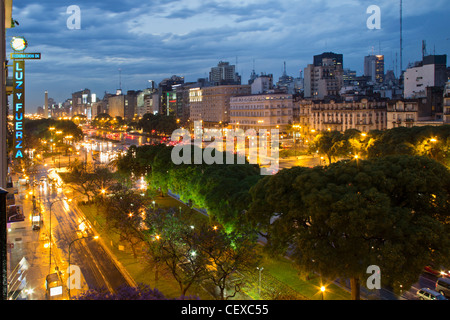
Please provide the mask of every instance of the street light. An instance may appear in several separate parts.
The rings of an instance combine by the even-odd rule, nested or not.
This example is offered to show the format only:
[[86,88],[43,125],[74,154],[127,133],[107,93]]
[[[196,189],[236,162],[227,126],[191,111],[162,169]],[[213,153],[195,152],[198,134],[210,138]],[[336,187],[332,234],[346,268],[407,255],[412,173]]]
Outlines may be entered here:
[[326,289],[325,286],[321,286],[320,290],[322,294],[322,302],[324,299],[324,293]]
[[257,270],[259,270],[259,278],[258,293],[258,294],[261,299],[261,272],[262,272],[264,268],[263,267],[259,268],[261,267],[257,267]]
[[[68,274],[69,278],[71,274],[72,273],[70,259],[71,249],[71,245],[75,242],[79,240],[85,239],[92,238],[96,240],[100,237],[98,236],[87,236],[79,238],[78,238],[69,243],[68,256]],[[71,281],[69,281],[68,285],[68,289],[69,299],[71,299],[70,291],[71,287]]]

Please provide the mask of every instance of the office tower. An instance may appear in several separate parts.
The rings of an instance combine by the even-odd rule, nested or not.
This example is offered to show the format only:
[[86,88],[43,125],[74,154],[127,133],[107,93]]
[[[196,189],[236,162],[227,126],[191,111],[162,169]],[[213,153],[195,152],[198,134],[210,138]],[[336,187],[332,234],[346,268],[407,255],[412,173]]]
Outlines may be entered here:
[[364,62],[364,76],[369,77],[370,77],[372,82],[380,84],[384,82],[384,55],[370,55],[365,57]]
[[235,65],[231,65],[227,62],[220,61],[216,67],[212,67],[209,76],[209,80],[211,84],[216,86],[221,85],[241,85],[241,78],[235,69],[236,69]]
[[343,54],[336,54],[332,52],[327,52],[320,55],[314,56],[314,63],[307,66],[304,73],[304,92],[305,98],[323,99],[328,96],[338,96],[339,92],[343,85]]

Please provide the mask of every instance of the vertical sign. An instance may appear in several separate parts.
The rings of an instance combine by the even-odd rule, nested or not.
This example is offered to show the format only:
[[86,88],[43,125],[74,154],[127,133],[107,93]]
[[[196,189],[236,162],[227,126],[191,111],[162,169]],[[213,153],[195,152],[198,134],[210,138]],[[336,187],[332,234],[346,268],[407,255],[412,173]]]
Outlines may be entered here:
[[13,119],[14,127],[14,146],[13,144],[14,159],[23,159],[24,155],[23,154],[24,145],[23,144],[24,134],[24,130],[25,100],[25,61],[21,60],[14,60],[13,71],[13,111],[14,121]]

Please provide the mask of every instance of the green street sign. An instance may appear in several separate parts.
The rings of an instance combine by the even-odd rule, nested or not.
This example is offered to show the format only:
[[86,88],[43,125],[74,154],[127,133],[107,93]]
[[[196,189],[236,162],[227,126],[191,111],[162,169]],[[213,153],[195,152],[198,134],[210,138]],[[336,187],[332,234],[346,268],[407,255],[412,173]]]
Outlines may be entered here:
[[11,53],[11,59],[41,59],[41,53]]

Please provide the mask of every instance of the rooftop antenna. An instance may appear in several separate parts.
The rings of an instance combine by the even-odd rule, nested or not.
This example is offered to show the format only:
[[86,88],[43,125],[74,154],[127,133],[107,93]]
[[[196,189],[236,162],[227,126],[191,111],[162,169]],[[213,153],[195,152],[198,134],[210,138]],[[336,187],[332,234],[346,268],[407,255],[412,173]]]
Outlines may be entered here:
[[119,89],[121,90],[122,89],[121,78],[121,70],[122,72],[121,68],[118,69],[119,73]]
[[424,39],[422,42],[422,61],[423,59],[427,54],[426,49],[427,51],[426,47],[427,48],[426,42]]
[[400,0],[400,73],[402,73],[403,67],[403,0]]

